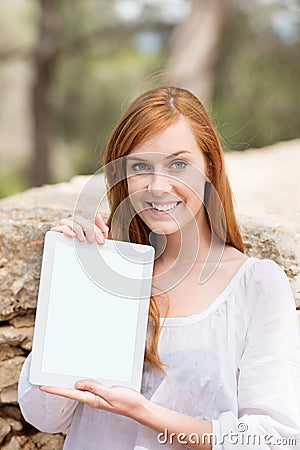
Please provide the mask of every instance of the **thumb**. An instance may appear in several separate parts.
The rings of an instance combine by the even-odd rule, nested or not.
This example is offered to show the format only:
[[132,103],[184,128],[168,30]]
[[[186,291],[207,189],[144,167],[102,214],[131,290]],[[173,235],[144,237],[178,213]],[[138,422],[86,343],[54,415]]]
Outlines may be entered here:
[[101,389],[104,385],[97,381],[93,380],[80,380],[75,383],[74,387],[79,390],[87,391],[91,392],[95,394],[99,394],[100,393],[102,389]]

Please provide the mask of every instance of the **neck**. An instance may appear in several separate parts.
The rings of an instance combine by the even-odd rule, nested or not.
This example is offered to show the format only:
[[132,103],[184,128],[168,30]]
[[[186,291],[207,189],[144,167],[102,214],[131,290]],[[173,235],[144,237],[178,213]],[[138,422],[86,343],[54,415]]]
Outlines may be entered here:
[[226,244],[215,236],[211,231],[204,210],[200,215],[190,222],[179,231],[170,235],[165,236],[157,235],[156,242],[156,247],[158,256],[155,262],[152,289],[152,295],[160,295],[170,290],[183,280],[190,272],[196,263],[200,263],[198,278],[198,284],[204,284],[213,275],[221,259],[225,245]]
[[156,241],[157,243],[158,257],[156,262],[164,266],[175,264],[184,264],[198,262],[204,262],[208,256],[211,243],[211,231],[203,208],[196,221],[192,220],[181,229],[174,233],[166,236],[162,235],[157,235]]

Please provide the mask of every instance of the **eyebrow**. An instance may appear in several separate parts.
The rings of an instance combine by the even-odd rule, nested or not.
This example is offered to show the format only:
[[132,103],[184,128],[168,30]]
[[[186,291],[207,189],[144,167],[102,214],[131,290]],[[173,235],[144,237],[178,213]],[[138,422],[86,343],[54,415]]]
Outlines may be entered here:
[[[187,153],[191,153],[191,152],[184,150],[180,150],[180,151],[173,153],[163,159],[165,159],[167,160],[175,156],[178,156],[180,154]],[[134,155],[129,155],[128,154],[127,159],[131,160],[142,161],[146,161],[146,160],[137,156],[136,158]]]

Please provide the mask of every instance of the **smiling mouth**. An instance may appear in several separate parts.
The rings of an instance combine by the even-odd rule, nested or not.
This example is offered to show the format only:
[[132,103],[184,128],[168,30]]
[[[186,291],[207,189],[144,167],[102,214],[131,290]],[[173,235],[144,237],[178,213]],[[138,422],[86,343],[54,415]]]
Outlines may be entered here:
[[182,203],[181,201],[177,201],[175,202],[171,202],[164,204],[160,204],[153,202],[147,202],[147,203],[151,208],[151,210],[153,210],[157,212],[168,212],[174,209],[181,203]]

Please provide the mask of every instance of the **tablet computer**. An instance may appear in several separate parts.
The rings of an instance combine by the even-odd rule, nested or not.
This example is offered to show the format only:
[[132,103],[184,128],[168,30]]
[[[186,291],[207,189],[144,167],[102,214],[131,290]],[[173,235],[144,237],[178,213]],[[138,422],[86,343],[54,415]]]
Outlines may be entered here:
[[107,385],[121,385],[140,391],[146,339],[154,256],[154,250],[152,246],[106,239],[104,245],[99,245],[95,242],[80,242],[75,238],[69,238],[58,232],[48,231],[45,236],[42,264],[33,340],[32,357],[29,380],[32,384],[65,387],[73,387],[75,382],[81,379],[95,379]]

